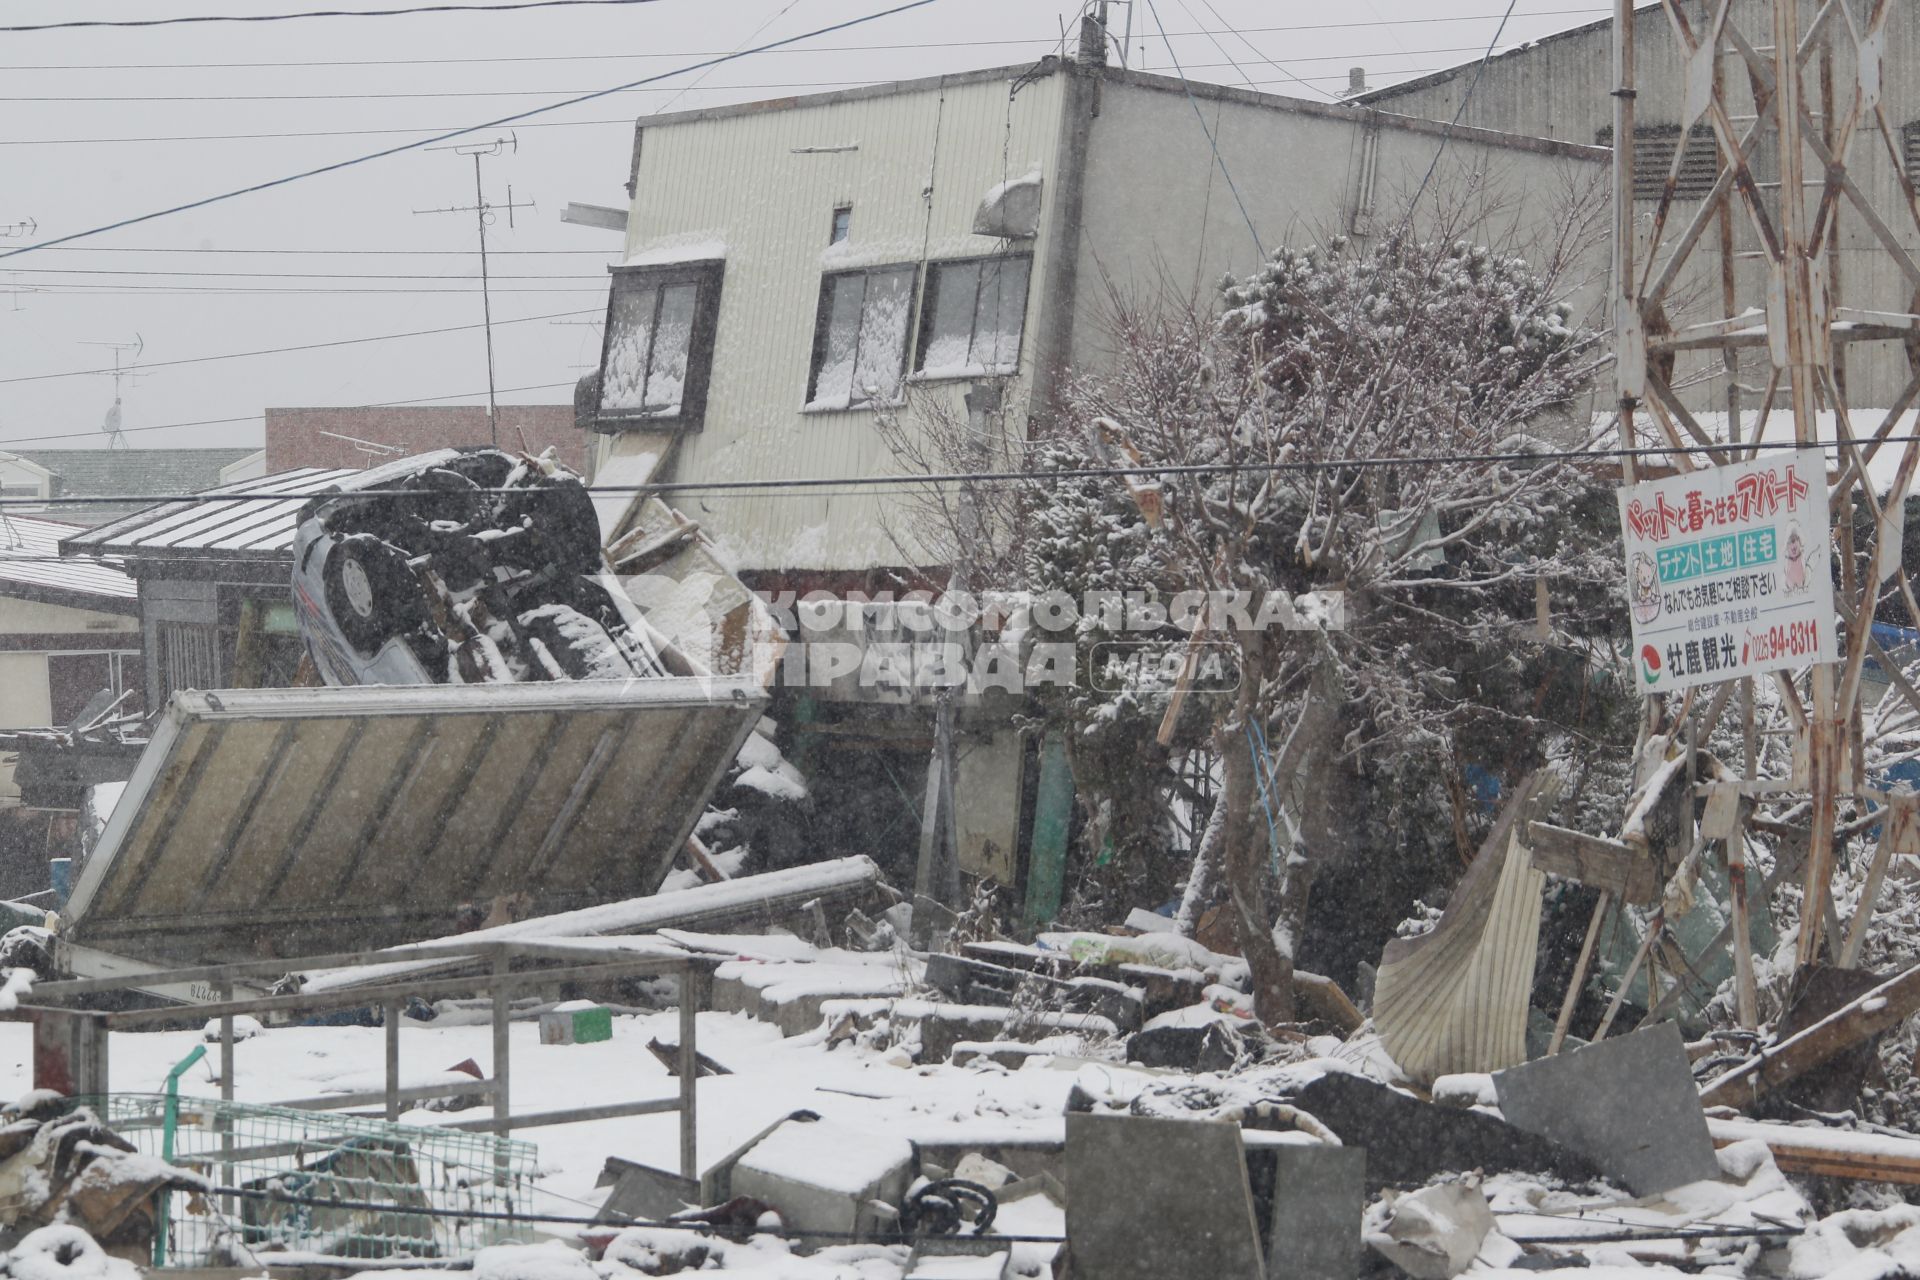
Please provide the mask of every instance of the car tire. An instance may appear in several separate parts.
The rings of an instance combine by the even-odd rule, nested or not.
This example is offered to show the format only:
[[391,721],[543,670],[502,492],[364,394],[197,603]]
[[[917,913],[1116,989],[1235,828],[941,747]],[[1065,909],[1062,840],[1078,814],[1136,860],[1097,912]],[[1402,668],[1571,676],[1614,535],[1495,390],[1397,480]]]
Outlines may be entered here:
[[372,657],[391,639],[402,635],[419,625],[425,615],[420,589],[402,550],[370,534],[352,534],[343,538],[331,548],[322,567],[327,606],[337,629],[363,656]]

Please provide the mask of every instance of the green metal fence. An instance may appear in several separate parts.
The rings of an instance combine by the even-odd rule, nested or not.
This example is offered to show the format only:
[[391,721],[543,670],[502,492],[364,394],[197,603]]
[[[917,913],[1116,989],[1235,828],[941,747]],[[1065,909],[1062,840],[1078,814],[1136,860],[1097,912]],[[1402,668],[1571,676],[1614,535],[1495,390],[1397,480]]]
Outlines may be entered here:
[[78,1100],[146,1155],[162,1158],[241,1194],[170,1194],[162,1210],[153,1263],[168,1267],[198,1267],[234,1259],[233,1243],[253,1253],[288,1252],[360,1259],[457,1257],[528,1232],[509,1215],[527,1211],[537,1153],[533,1143],[428,1126],[405,1126],[376,1119],[199,1098],[117,1093]]

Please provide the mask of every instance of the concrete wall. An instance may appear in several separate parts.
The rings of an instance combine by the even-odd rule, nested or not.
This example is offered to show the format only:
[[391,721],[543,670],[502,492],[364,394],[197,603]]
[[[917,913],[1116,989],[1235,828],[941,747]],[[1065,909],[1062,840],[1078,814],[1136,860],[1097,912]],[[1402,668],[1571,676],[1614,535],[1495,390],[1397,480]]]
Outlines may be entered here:
[[[1612,25],[1604,21],[1572,30],[1492,59],[1468,103],[1463,123],[1592,144],[1612,125]],[[1834,273],[1840,305],[1872,310],[1911,311],[1916,289],[1893,264],[1858,214],[1843,204]],[[1670,22],[1657,5],[1639,9],[1635,22],[1638,126],[1674,125],[1681,120],[1685,83],[1682,52]],[[1895,3],[1883,67],[1885,109],[1898,143],[1906,126],[1920,120],[1920,4]],[[1877,129],[1861,132],[1849,156],[1849,170],[1910,254],[1920,255],[1920,239],[1894,164]],[[1372,93],[1364,101],[1383,110],[1443,120],[1452,118],[1475,75],[1472,65]],[[1906,358],[1895,344],[1858,347],[1848,358],[1848,397],[1855,407],[1886,406],[1896,397],[1910,375]],[[1723,315],[1717,231],[1680,285],[1670,315],[1677,326]],[[1684,361],[1679,372],[1708,379],[1686,394],[1696,407],[1722,407],[1727,386],[1717,352]],[[1853,95],[1852,45],[1843,30],[1836,45],[1834,94],[1842,115]],[[1738,258],[1741,307],[1762,305],[1764,275],[1758,258]],[[1741,2],[1732,11],[1753,44],[1770,44],[1764,28],[1767,6]],[[1737,97],[1732,114],[1752,116],[1743,62],[1729,56],[1724,69]],[[1766,381],[1765,355],[1752,352],[1743,361],[1739,381],[1758,387]],[[1756,156],[1756,178],[1764,184],[1777,178],[1777,150],[1762,146]],[[1701,205],[1683,198],[1669,216],[1668,245]],[[1759,247],[1744,214],[1734,222],[1736,254],[1751,254]],[[1656,201],[1637,201],[1645,259]],[[1695,32],[1704,29],[1701,0],[1683,0]],[[1818,178],[1821,168],[1809,154],[1807,176]],[[1817,5],[1805,4],[1802,21],[1809,21]]]
[[[1373,239],[1396,230],[1436,155],[1442,156],[1413,223],[1424,228],[1437,211],[1468,193],[1498,209],[1485,231],[1532,243],[1562,201],[1592,194],[1607,157],[1599,150],[1477,130],[1456,130],[1441,153],[1442,130],[1429,121],[1261,95],[1219,86],[1193,85],[1193,99],[1178,80],[1136,73],[1108,79],[1089,151],[1080,279],[1081,313],[1096,320],[1075,330],[1074,364],[1081,368],[1098,368],[1110,350],[1098,314],[1108,283],[1145,300],[1167,292],[1213,305],[1222,276],[1245,277],[1260,265],[1260,250],[1315,243],[1337,234]],[[1591,288],[1576,304],[1596,305],[1602,295]]]

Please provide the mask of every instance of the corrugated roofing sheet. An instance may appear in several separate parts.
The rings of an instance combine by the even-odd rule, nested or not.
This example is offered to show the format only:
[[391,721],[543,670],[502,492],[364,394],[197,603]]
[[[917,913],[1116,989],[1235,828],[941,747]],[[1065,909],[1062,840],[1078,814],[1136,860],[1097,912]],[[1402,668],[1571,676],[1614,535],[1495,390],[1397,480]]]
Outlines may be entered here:
[[550,913],[642,896],[656,891],[722,774],[767,701],[758,685],[724,680],[662,680],[189,692],[176,694],[75,885],[64,932],[76,942],[135,957],[193,962],[389,945],[452,932],[461,905],[515,896],[530,913]]
[[[137,598],[137,583],[114,563],[82,558],[61,560],[60,542],[82,532],[84,527],[0,512],[0,595],[12,584],[32,592],[97,597],[103,602],[131,601]],[[113,612],[125,612],[125,608],[112,608]]]
[[[171,553],[215,554],[226,559],[280,559],[291,553],[299,510],[307,499],[345,481],[365,477],[368,472],[352,469],[303,468],[220,487],[190,500],[163,504],[62,540],[62,552],[153,556]],[[256,496],[286,494],[285,500]]]

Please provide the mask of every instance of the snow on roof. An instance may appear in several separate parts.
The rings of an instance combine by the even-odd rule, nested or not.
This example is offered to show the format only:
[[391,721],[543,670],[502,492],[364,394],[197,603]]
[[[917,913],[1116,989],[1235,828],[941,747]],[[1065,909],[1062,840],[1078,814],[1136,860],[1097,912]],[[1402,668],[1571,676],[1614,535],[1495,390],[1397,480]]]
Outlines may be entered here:
[[621,264],[626,267],[671,265],[700,262],[722,261],[727,257],[728,247],[724,240],[708,236],[690,238],[684,235],[675,235],[629,254]]
[[[278,558],[292,551],[298,512],[307,499],[345,481],[362,479],[369,473],[355,469],[301,468],[215,488],[193,498],[152,507],[103,526],[62,539],[62,553],[101,553],[148,556],[178,552],[216,552],[225,558]],[[285,495],[284,501],[255,495]]]
[[61,559],[60,541],[84,532],[84,526],[0,513],[0,594],[44,595],[77,598],[93,597],[103,601],[131,601],[137,597],[137,583],[113,562],[88,559]]

